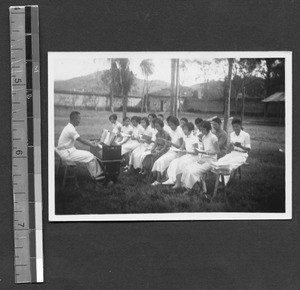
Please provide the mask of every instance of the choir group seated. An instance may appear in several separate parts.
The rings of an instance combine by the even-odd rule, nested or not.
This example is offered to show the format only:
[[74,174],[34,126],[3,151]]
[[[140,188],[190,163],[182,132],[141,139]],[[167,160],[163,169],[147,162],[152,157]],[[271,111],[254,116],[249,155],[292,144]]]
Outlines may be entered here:
[[[226,185],[230,177],[230,173],[246,162],[250,148],[250,136],[242,128],[240,119],[233,119],[231,124],[233,130],[228,139],[225,131],[221,129],[221,119],[217,117],[207,120],[196,118],[194,124],[185,118],[179,119],[171,115],[165,120],[163,115],[150,114],[146,117],[135,116],[123,118],[123,126],[117,119],[117,115],[113,114],[108,117],[112,125],[102,133],[102,144],[107,141],[111,144],[121,146],[121,154],[125,163],[124,172],[131,174],[138,173],[143,176],[148,176],[152,186],[171,186],[175,189],[184,188],[186,193],[190,192],[196,183],[204,181],[207,172],[220,169],[226,170],[225,179]],[[101,145],[82,139],[74,128],[80,124],[80,113],[75,111],[70,114],[70,121],[63,130],[58,141],[57,151],[64,160],[85,163],[92,177],[96,179],[102,174],[101,162],[90,152],[76,149],[74,145],[75,140],[92,147]]]

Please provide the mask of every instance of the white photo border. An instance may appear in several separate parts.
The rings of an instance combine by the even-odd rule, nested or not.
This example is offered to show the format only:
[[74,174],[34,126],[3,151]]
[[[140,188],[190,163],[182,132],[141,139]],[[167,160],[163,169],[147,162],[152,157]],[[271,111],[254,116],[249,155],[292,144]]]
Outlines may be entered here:
[[[283,220],[292,219],[292,51],[233,51],[229,52],[225,51],[203,52],[169,52],[147,51],[145,52],[48,52],[48,206],[48,213],[49,221],[53,222],[60,221],[176,221],[209,220]],[[59,215],[55,214],[55,176],[54,172],[55,164],[54,147],[55,149],[54,138],[55,133],[54,122],[54,60],[61,57],[64,53],[64,59],[73,59],[79,56],[82,58],[144,58],[202,58],[224,58],[285,58],[285,95],[290,97],[285,98],[285,213],[263,213],[255,212],[253,213],[227,212],[164,213],[130,214],[87,214]]]

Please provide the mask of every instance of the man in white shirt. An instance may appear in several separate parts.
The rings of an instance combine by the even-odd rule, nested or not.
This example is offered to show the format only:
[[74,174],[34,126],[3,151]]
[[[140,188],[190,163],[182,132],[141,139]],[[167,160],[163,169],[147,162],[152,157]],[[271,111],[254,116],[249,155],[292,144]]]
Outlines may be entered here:
[[99,179],[100,175],[103,171],[98,161],[95,156],[91,153],[87,151],[83,150],[79,150],[75,148],[75,141],[78,141],[83,144],[89,146],[96,147],[98,146],[80,137],[80,136],[74,127],[79,126],[81,119],[80,113],[76,111],[72,111],[70,115],[70,122],[66,125],[62,131],[60,136],[58,142],[57,152],[63,160],[68,161],[74,162],[85,163],[90,174],[90,175],[96,179]]
[[[228,154],[221,158],[217,162],[213,162],[213,167],[217,169],[220,166],[228,166],[229,172],[237,168],[246,162],[248,156],[248,152],[249,152],[251,148],[250,139],[250,135],[242,130],[242,125],[240,119],[233,119],[232,122],[233,131],[230,135],[230,143],[229,147],[232,151]],[[225,185],[229,180],[230,176],[225,174]]]

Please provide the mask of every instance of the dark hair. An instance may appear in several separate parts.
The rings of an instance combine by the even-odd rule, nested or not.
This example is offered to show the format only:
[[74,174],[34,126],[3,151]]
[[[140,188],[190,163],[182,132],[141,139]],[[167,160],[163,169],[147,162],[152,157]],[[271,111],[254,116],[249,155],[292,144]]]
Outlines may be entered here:
[[147,126],[148,127],[150,123],[147,117],[143,117],[142,116],[141,121],[145,121],[145,122]]
[[152,118],[151,125],[153,125],[154,128],[155,122],[157,118],[154,118],[153,120]]
[[123,120],[124,123],[127,119],[128,120],[130,121],[130,118],[128,117],[124,117]]
[[112,120],[117,120],[117,115],[116,114],[112,114],[109,116],[109,120],[114,119]]
[[169,121],[172,116],[168,116],[166,120],[167,120],[168,123]]
[[80,112],[76,111],[72,111],[70,114],[70,121],[73,121],[79,114],[80,116]]
[[148,119],[150,115],[153,119],[155,119],[157,118],[156,114],[152,113],[148,114]]
[[212,119],[212,121],[218,123],[220,126],[222,122],[220,118],[219,117],[215,117],[217,118]]
[[138,124],[139,123],[140,124],[142,118],[140,116],[136,116]]
[[178,118],[177,118],[174,116],[169,116],[171,117],[167,117],[169,118],[168,123],[173,123],[176,127],[179,126],[179,122]]
[[131,121],[137,121],[135,122],[139,123],[139,118],[137,116],[133,116],[131,119]]
[[159,125],[162,129],[164,126],[164,122],[160,119],[156,118],[154,122],[154,124],[159,124]]
[[231,124],[233,125],[236,124],[241,125],[241,120],[236,118],[233,119]]
[[180,119],[180,121],[185,121],[183,122],[188,123],[188,119],[183,117],[183,118]]
[[201,123],[202,121],[203,123],[203,119],[201,118],[196,118],[195,121],[196,126],[197,125]]
[[192,130],[193,132],[194,128],[195,128],[193,123],[189,122],[183,125],[183,129],[184,128],[186,127],[190,133]]
[[163,114],[159,114],[156,116],[164,118],[164,115]]
[[209,121],[203,121],[201,126],[203,126],[201,127],[205,129],[209,132],[212,128],[211,125]]

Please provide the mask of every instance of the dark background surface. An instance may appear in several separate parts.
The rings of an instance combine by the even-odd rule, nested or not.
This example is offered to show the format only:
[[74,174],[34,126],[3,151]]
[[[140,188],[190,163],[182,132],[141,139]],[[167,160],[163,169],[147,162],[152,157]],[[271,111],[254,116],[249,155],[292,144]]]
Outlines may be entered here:
[[[49,289],[276,289],[299,289],[300,283],[299,183],[297,177],[299,173],[299,142],[297,138],[299,104],[299,23],[300,2],[291,0],[279,1],[155,1],[71,1],[46,0],[42,1],[0,1],[0,58],[1,62],[0,101],[0,149],[0,179],[1,183],[0,220],[0,288]],[[47,51],[116,51],[177,50],[213,51],[252,50],[293,50],[293,130],[294,134],[293,151],[293,219],[289,221],[206,221],[184,222],[144,222],[48,223],[47,160]],[[43,172],[45,283],[37,285],[14,285],[13,213],[13,205],[11,181],[10,86],[9,5],[40,4],[40,52],[41,66],[42,132]]]

